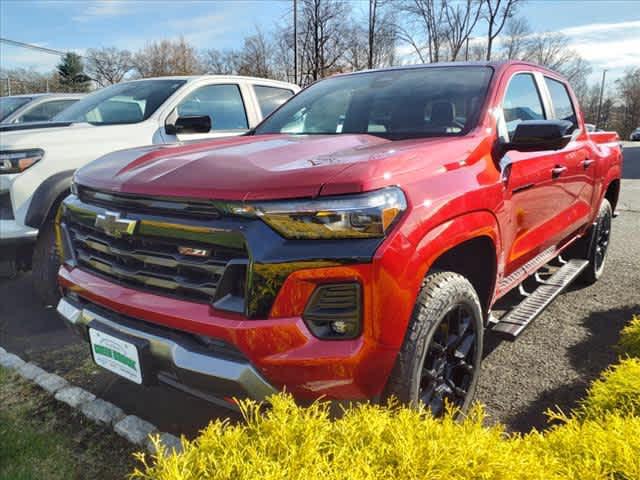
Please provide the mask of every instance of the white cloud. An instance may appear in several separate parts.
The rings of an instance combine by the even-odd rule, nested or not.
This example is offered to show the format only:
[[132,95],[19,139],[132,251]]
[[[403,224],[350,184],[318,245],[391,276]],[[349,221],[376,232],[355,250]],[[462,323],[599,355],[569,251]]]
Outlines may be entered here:
[[593,34],[604,34],[609,35],[615,32],[626,30],[632,30],[630,34],[635,33],[636,40],[640,29],[640,20],[631,21],[610,23],[596,23],[570,27],[560,30],[560,32],[570,37],[575,36],[589,36]]
[[92,2],[89,2],[85,9],[78,15],[72,17],[73,20],[79,22],[87,22],[96,19],[107,17],[119,16],[130,11],[131,2],[128,3],[121,0],[96,0]]

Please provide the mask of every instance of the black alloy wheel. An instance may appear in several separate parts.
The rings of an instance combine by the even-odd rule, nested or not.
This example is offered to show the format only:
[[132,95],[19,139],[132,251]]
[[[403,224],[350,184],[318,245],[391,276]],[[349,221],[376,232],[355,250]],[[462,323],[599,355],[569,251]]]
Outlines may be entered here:
[[436,329],[427,350],[421,373],[419,399],[431,412],[435,417],[444,414],[446,404],[459,408],[463,407],[467,398],[476,367],[475,358],[477,337],[471,315],[467,308],[463,305],[458,305],[444,315]]

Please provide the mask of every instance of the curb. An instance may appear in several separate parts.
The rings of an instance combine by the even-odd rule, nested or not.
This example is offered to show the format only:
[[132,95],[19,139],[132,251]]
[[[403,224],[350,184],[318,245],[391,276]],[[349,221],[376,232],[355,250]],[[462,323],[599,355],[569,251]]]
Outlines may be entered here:
[[88,391],[73,385],[58,375],[49,373],[32,363],[26,362],[17,355],[8,352],[0,346],[0,366],[14,372],[24,379],[37,385],[46,391],[58,401],[66,404],[100,426],[108,428],[136,446],[143,447],[153,455],[158,454],[150,435],[159,436],[160,442],[168,453],[182,453],[182,444],[181,439],[169,433],[159,431],[156,426],[134,415],[128,415],[121,409],[115,405],[97,397]]

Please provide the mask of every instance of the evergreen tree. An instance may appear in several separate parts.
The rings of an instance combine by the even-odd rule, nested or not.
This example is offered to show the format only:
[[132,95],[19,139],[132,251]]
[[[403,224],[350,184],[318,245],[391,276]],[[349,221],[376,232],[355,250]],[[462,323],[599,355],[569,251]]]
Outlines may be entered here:
[[77,53],[69,52],[63,56],[61,61],[57,66],[57,70],[61,85],[69,92],[86,92],[89,88],[89,83],[91,80],[84,72],[84,66],[81,58]]

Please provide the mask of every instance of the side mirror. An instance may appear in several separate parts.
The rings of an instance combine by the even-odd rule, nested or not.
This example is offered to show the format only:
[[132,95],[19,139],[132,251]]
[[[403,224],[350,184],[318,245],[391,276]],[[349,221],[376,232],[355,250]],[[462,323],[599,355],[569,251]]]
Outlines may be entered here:
[[559,150],[563,148],[570,142],[574,128],[573,123],[565,120],[527,120],[518,124],[510,142],[502,144],[503,151],[513,150],[525,152],[530,152],[550,150]]
[[207,133],[211,130],[212,122],[210,116],[206,115],[200,116],[187,116],[177,117],[173,123],[167,122],[165,125],[165,130],[167,134],[173,135],[189,133]]

